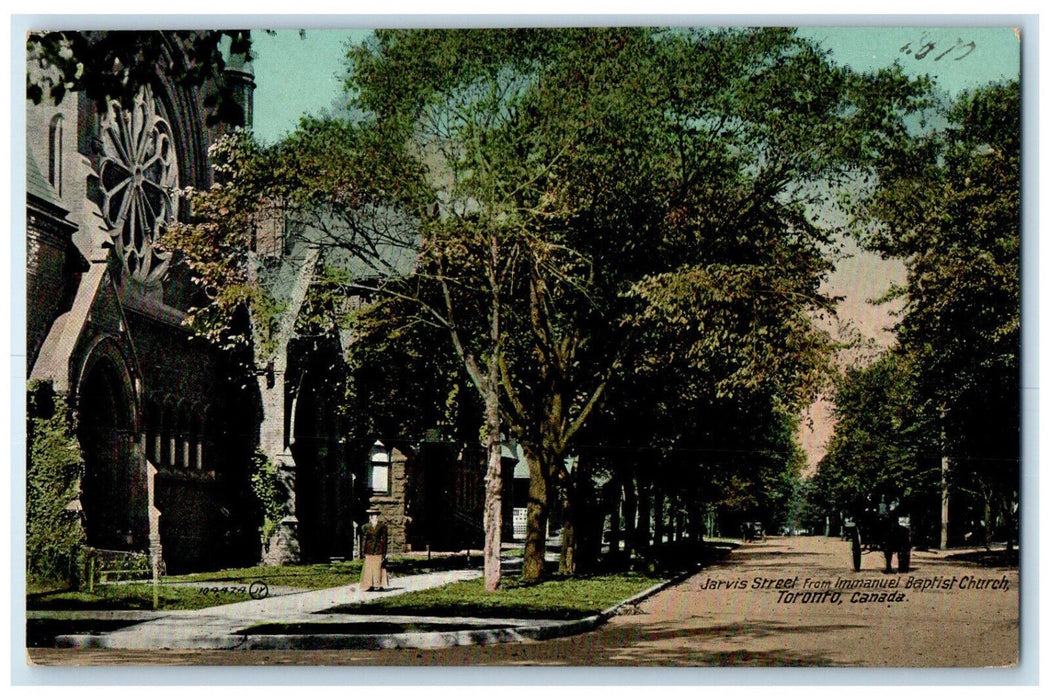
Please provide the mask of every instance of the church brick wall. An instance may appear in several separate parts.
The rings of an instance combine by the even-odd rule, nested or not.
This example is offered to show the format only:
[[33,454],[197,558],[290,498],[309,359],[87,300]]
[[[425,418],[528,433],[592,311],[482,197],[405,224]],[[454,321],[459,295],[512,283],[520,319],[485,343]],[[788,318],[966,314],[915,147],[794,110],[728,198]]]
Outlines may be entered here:
[[56,233],[31,227],[27,229],[26,294],[27,367],[31,367],[53,321],[61,312],[62,303],[67,295],[66,258],[66,244]]

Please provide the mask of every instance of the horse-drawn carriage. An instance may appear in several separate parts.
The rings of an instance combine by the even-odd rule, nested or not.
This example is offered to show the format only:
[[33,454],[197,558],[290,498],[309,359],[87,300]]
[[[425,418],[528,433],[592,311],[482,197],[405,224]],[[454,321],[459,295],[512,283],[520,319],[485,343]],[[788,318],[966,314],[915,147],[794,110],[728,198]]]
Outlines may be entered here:
[[896,552],[899,572],[907,572],[910,568],[911,541],[910,526],[910,518],[882,506],[877,510],[866,508],[855,519],[846,521],[847,536],[851,541],[852,562],[854,571],[861,571],[862,555],[871,552],[882,552],[885,557],[885,572],[892,572],[892,557]]

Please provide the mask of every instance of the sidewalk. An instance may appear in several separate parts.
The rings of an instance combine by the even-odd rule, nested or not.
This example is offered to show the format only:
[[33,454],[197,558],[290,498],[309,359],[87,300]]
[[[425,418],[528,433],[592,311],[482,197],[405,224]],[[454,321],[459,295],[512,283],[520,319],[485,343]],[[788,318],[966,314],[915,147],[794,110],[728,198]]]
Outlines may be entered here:
[[[255,625],[273,623],[361,622],[378,619],[390,622],[393,618],[342,614],[321,614],[325,610],[357,600],[357,584],[334,588],[271,596],[265,598],[196,610],[174,611],[156,611],[147,614],[153,619],[126,628],[98,635],[64,635],[57,638],[58,645],[68,647],[125,649],[223,649],[246,648],[249,636],[241,632]],[[392,588],[384,591],[362,592],[361,602],[440,586],[481,576],[481,570],[458,570],[399,577],[391,581]],[[288,637],[292,635],[258,635]]]
[[[523,642],[550,639],[594,630],[623,609],[633,609],[638,602],[683,579],[683,575],[661,583],[595,615],[576,620],[508,619],[349,614],[324,612],[357,600],[357,584],[313,591],[300,592],[191,611],[135,612],[122,618],[142,622],[107,633],[61,635],[55,638],[57,647],[136,650],[310,650],[414,648],[421,649],[508,642]],[[482,577],[480,568],[397,577],[389,590],[361,593],[362,602]],[[274,634],[258,625],[280,625],[280,634]],[[290,624],[308,626],[299,633],[288,633]]]

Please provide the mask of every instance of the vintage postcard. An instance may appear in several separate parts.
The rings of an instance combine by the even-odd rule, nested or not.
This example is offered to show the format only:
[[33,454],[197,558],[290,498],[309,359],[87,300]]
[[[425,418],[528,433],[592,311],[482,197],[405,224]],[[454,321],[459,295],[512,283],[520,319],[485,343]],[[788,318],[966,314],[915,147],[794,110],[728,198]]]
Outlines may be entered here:
[[25,649],[32,666],[140,665],[599,666],[930,668],[1014,669],[1020,661],[1023,527],[1021,436],[1022,30],[1010,24],[947,22],[942,26],[694,25],[457,29],[50,30],[36,26],[26,35],[25,162]]

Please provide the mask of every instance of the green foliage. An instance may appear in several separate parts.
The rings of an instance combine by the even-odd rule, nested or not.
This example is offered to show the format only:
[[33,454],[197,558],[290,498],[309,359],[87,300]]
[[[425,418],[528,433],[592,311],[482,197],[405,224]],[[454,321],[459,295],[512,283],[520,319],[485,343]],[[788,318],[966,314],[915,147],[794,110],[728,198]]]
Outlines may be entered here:
[[[354,321],[353,298],[374,293],[385,276],[399,273],[411,261],[414,235],[407,216],[415,207],[409,186],[392,181],[389,171],[400,166],[398,159],[376,159],[380,145],[373,142],[374,136],[347,122],[304,120],[299,129],[281,143],[264,147],[255,142],[249,132],[235,131],[218,140],[211,148],[217,182],[206,191],[188,190],[184,193],[194,215],[189,222],[170,225],[159,243],[176,252],[204,294],[190,311],[189,324],[194,331],[230,350],[250,351],[257,367],[264,366],[288,342],[293,331],[305,336],[334,335]],[[303,307],[289,308],[289,302],[311,251],[317,254]]]
[[926,426],[916,423],[913,429],[928,431],[927,442],[939,443],[933,453],[951,459],[953,485],[976,494],[979,501],[1002,511],[1009,522],[1019,493],[1020,362],[1020,86],[1016,81],[988,86],[962,95],[945,109],[946,126],[900,142],[899,150],[879,164],[877,171],[881,186],[855,210],[862,242],[871,250],[907,261],[907,283],[889,295],[904,302],[897,327],[898,353],[913,378],[909,399],[926,418]]
[[[262,149],[243,134],[219,149],[221,185],[194,197],[195,222],[171,237],[211,297],[195,315],[263,350],[284,323],[272,282],[287,274],[289,239],[280,239],[284,252],[265,253],[263,221],[279,213],[283,233],[319,249],[322,269],[294,326],[302,336],[341,335],[353,349],[345,399],[357,433],[415,434],[434,425],[470,437],[478,430],[452,430],[450,413],[490,408],[483,435],[490,435],[497,402],[502,425],[533,455],[533,473],[570,496],[572,477],[562,468],[564,454],[584,443],[611,449],[682,446],[659,475],[700,503],[723,503],[739,512],[784,513],[800,459],[789,418],[827,382],[836,346],[819,323],[831,316],[835,301],[822,292],[840,229],[825,212],[843,190],[875,188],[874,171],[911,144],[906,123],[929,105],[927,82],[909,80],[897,69],[861,75],[839,66],[818,46],[787,29],[612,29],[382,30],[348,52],[351,119],[307,120],[284,143]],[[457,388],[469,381],[478,391],[471,404]],[[235,321],[247,309],[249,333]]]
[[886,353],[869,366],[851,369],[843,378],[834,396],[836,427],[814,481],[815,495],[831,512],[844,511],[848,516],[867,506],[898,501],[910,505],[919,504],[939,487],[940,473],[936,442],[927,426],[928,419],[915,402],[912,369],[893,353]]
[[253,455],[251,464],[250,479],[251,490],[263,517],[263,540],[268,542],[283,514],[283,509],[285,501],[285,490],[280,480],[275,466],[266,455],[257,449]]
[[227,590],[205,590],[197,587],[171,586],[159,585],[158,590],[158,606],[153,608],[153,585],[121,583],[96,585],[92,594],[84,591],[32,595],[27,597],[27,610],[192,610],[252,600],[247,592]]
[[[404,439],[412,444],[429,431],[436,430],[441,439],[452,440],[464,439],[463,415],[477,415],[473,394],[461,394],[461,385],[468,380],[448,345],[442,329],[418,319],[416,301],[398,296],[379,293],[373,301],[362,302],[339,323],[339,332],[350,339],[342,375],[345,380],[335,390],[340,392],[342,413],[347,421],[347,431],[372,445],[367,436],[382,436],[384,440]],[[476,425],[472,423],[469,432],[476,432]]]
[[[219,120],[234,124],[243,124],[245,115],[237,101],[227,90],[221,89],[226,61],[223,46],[225,41],[231,57],[250,58],[250,32],[241,30],[201,31],[166,30],[162,31],[65,31],[29,32],[27,39],[27,54],[31,67],[27,74],[27,98],[37,104],[48,98],[57,105],[67,93],[80,93],[93,101],[100,112],[105,112],[107,100],[116,99],[129,110],[142,87],[151,87],[156,95],[162,94],[166,80],[180,87],[208,87],[203,104],[209,111],[209,123]],[[32,64],[37,61],[41,64],[38,69]]]
[[26,555],[27,575],[33,585],[77,586],[80,582],[85,534],[79,516],[79,490],[85,464],[72,427],[69,410],[64,398],[53,393],[50,384],[36,383],[29,387],[27,437],[28,447],[26,485]]
[[158,245],[177,252],[179,262],[189,268],[194,282],[201,291],[197,304],[189,309],[188,323],[192,330],[230,352],[249,352],[262,362],[270,358],[276,346],[276,335],[283,307],[260,280],[260,265],[256,258],[256,233],[280,218],[267,198],[260,198],[255,173],[265,169],[266,153],[255,144],[247,132],[236,130],[217,141],[210,149],[218,182],[205,192],[189,188],[183,193],[194,215],[190,223],[174,222],[165,228]]
[[[902,352],[908,354],[917,368],[919,398],[948,413],[949,442],[960,448],[966,426],[982,413],[1018,403],[1020,315],[1020,94],[1017,82],[989,87],[960,97],[947,113],[949,126],[918,139],[903,161],[887,161],[879,173],[885,185],[860,213],[860,222],[867,226],[863,242],[878,253],[904,258],[908,264],[907,285],[894,292],[906,302],[897,330]],[[989,387],[998,387],[1001,394],[985,395]],[[897,206],[906,197],[912,202],[908,208]]]
[[351,608],[354,613],[472,617],[575,619],[597,614],[661,582],[661,579],[633,573],[553,579],[537,584],[529,584],[518,579],[506,578],[498,595],[486,592],[481,578],[440,587],[368,602]]
[[[190,610],[250,600],[249,594],[239,589],[257,581],[267,584],[272,596],[274,588],[281,587],[303,590],[316,590],[350,585],[360,581],[361,562],[357,560],[332,564],[299,565],[278,567],[258,566],[176,576],[161,577],[159,589],[159,610]],[[132,610],[152,610],[153,588],[148,583],[97,584],[92,592],[40,592],[27,595],[27,610],[123,609]],[[470,565],[465,556],[453,555],[431,557],[390,557],[389,569],[393,575],[404,576],[466,568]]]
[[[688,444],[704,456],[667,459],[668,472],[702,474],[676,483],[716,482],[709,499],[732,501],[742,510],[782,511],[789,489],[782,483],[798,467],[798,447],[780,431],[783,418],[811,400],[828,379],[835,345],[815,320],[832,314],[833,300],[821,293],[837,228],[818,215],[852,179],[864,176],[897,142],[886,136],[926,104],[926,82],[907,80],[898,70],[862,76],[834,64],[820,48],[785,29],[599,29],[475,31],[383,31],[350,52],[350,86],[363,124],[391,135],[382,139],[424,181],[434,207],[417,211],[424,245],[413,288],[433,283],[428,312],[451,331],[453,345],[484,396],[487,384],[480,366],[498,359],[503,424],[535,455],[533,478],[553,478],[570,494],[561,458],[595,419],[606,429],[587,430],[587,443],[623,449],[626,436],[642,445]],[[714,439],[696,439],[709,416],[720,433]],[[756,493],[767,486],[775,496],[760,505]]]

